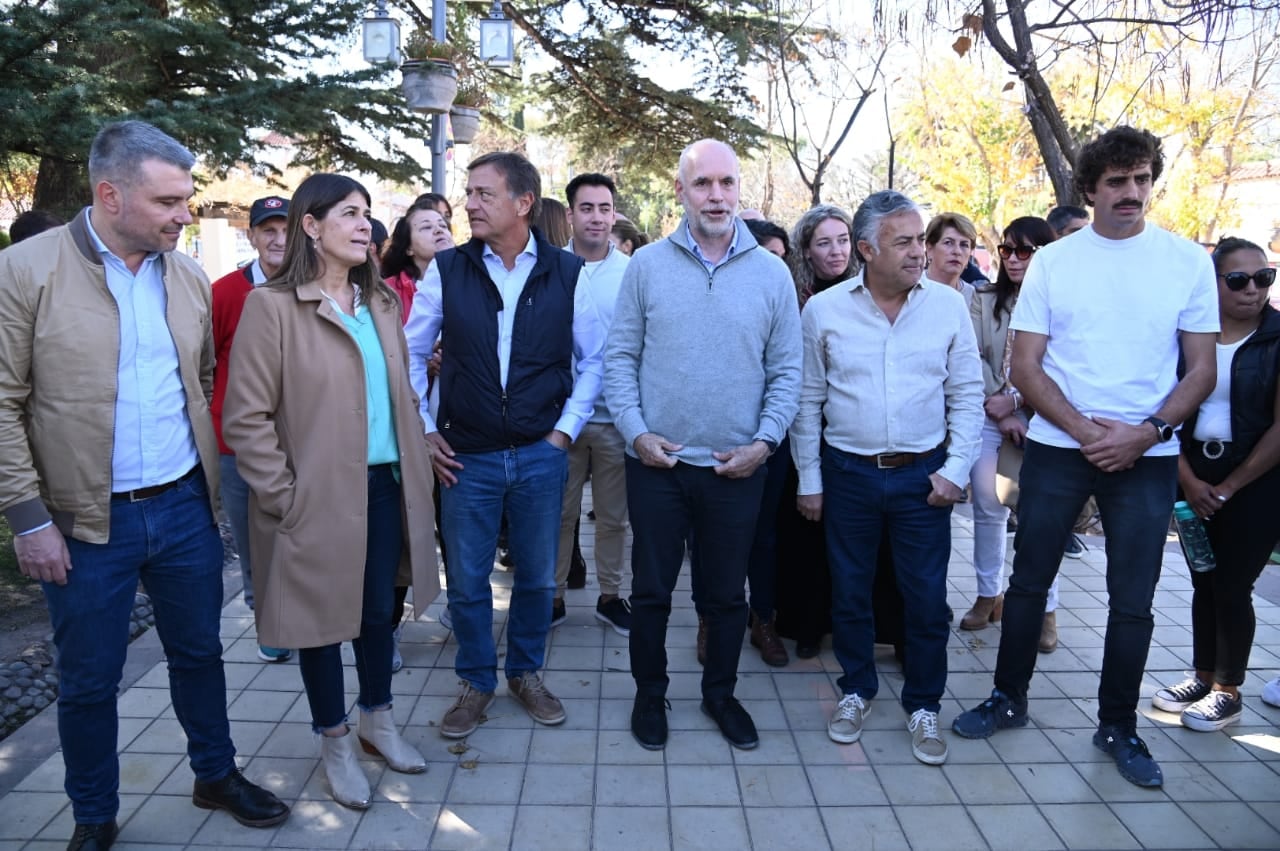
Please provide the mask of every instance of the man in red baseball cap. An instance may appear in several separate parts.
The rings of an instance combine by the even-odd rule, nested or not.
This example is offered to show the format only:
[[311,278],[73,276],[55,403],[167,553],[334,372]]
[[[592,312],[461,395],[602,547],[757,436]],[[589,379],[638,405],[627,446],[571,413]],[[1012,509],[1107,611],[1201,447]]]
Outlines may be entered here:
[[[252,610],[254,606],[247,513],[248,487],[237,471],[235,456],[222,438],[221,414],[227,386],[231,347],[247,295],[276,274],[284,258],[289,200],[279,196],[268,196],[254,201],[250,209],[248,239],[259,254],[255,260],[215,281],[212,286],[212,315],[215,352],[214,393],[210,408],[220,451],[222,504],[230,522],[241,569],[245,603]],[[278,663],[289,660],[291,650],[259,645],[258,654],[263,661]]]

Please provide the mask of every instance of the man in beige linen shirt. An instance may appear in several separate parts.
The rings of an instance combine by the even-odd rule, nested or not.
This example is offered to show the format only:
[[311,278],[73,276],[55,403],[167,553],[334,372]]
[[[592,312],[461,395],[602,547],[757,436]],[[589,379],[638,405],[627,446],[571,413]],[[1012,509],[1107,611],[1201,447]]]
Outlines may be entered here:
[[906,611],[905,680],[901,695],[916,758],[930,765],[945,762],[947,747],[936,725],[946,679],[947,611],[945,578],[950,554],[950,508],[960,497],[978,449],[982,417],[983,387],[975,337],[963,298],[954,290],[924,281],[924,219],[915,204],[898,192],[874,193],[857,209],[853,224],[855,244],[864,266],[862,273],[811,298],[803,311],[804,371],[799,412],[791,430],[792,451],[800,479],[798,509],[810,520],[824,517],[833,588],[833,646],[844,673],[838,681],[843,695],[828,725],[829,738],[844,744],[856,742],[878,686],[873,656],[872,590],[882,529],[887,528]]

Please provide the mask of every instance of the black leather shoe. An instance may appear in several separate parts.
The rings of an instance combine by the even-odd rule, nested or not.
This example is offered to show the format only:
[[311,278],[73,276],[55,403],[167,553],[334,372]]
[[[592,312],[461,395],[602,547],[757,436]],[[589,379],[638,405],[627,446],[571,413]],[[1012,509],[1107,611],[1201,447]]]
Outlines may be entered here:
[[814,658],[818,656],[821,650],[821,639],[814,639],[802,638],[797,640],[796,647],[796,654],[797,658],[806,659]]
[[72,837],[67,847],[67,851],[106,851],[111,848],[118,834],[119,830],[117,822],[113,820],[112,822],[93,824],[77,824]]
[[238,769],[233,769],[227,776],[215,781],[195,781],[192,798],[194,806],[213,810],[224,809],[238,822],[249,827],[269,827],[282,823],[290,813],[290,809],[271,792],[248,781]]
[[702,711],[715,721],[723,735],[734,747],[745,750],[755,749],[760,742],[755,726],[749,714],[735,698],[731,696],[714,700],[704,698],[701,704]]
[[668,736],[668,727],[666,712],[670,707],[670,703],[662,696],[637,694],[634,701],[631,719],[631,730],[638,743],[647,750],[662,750],[665,746]]

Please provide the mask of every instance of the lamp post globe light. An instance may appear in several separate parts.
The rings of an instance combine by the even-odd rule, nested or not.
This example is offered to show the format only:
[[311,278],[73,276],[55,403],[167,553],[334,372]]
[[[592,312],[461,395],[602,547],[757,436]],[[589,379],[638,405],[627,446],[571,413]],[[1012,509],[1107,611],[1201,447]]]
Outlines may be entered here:
[[[364,59],[372,64],[394,63],[399,64],[401,60],[399,23],[387,15],[386,0],[378,0],[373,15],[362,20],[362,35]],[[448,142],[445,130],[445,115],[435,114],[431,121],[431,132],[427,142],[431,151],[431,191],[441,194],[445,192],[445,156]],[[443,43],[447,40],[445,29],[445,0],[432,0],[432,38]]]
[[374,65],[388,63],[399,64],[401,60],[400,49],[400,29],[398,21],[388,16],[385,0],[379,0],[373,15],[364,19],[362,23],[362,31],[363,55],[366,62]]
[[513,64],[514,56],[513,22],[509,19],[505,18],[500,0],[494,0],[488,17],[480,21],[479,55],[482,62],[494,67],[509,67]]

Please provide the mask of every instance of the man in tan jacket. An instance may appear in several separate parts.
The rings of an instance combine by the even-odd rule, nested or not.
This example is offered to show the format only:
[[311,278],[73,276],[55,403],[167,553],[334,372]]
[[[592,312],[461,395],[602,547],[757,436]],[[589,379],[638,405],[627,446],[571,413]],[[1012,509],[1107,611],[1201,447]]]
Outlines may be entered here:
[[95,137],[88,162],[94,203],[66,226],[52,229],[0,255],[0,506],[15,534],[15,549],[22,573],[42,581],[60,660],[59,731],[76,828],[68,849],[109,849],[118,833],[117,691],[127,651],[129,618],[140,579],[150,594],[160,638],[168,660],[173,705],[186,736],[194,780],[193,803],[205,809],[224,809],[248,827],[280,824],[290,812],[273,794],[246,781],[237,768],[228,723],[220,637],[222,546],[215,520],[218,452],[208,408],[213,368],[209,285],[193,261],[173,251],[189,216],[194,157],[176,141],[145,122],[129,121],[107,126]]

